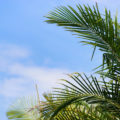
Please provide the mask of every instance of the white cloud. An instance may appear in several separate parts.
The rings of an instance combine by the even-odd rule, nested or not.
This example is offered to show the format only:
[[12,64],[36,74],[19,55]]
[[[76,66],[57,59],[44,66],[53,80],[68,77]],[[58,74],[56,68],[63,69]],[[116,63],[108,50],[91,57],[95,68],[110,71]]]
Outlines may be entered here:
[[0,44],[0,54],[3,58],[4,55],[4,57],[15,58],[25,58],[29,56],[29,54],[28,50],[22,47],[16,46],[18,45],[8,44]]
[[28,92],[29,88],[28,90],[29,86],[28,88],[26,87],[28,83],[29,84],[30,83],[23,78],[18,78],[10,77],[12,78],[4,79],[4,80],[0,86],[1,90],[0,88],[0,94],[6,97],[18,97],[20,95],[25,95],[26,91]]
[[[4,81],[1,86],[0,94],[1,94],[7,97],[14,97],[23,95],[23,93],[26,94],[32,92],[31,89],[33,90],[33,88],[35,93],[35,89],[34,87],[36,82],[38,85],[40,90],[40,94],[43,94],[41,93],[46,92],[57,85],[59,79],[68,77],[64,74],[67,74],[68,72],[67,70],[61,69],[55,69],[45,68],[30,66],[25,66],[20,64],[16,64],[16,65],[9,66],[7,70],[7,73],[13,77],[11,77],[5,80]],[[16,77],[16,78],[14,77],[15,75]]]
[[25,66],[21,64],[15,64],[9,67],[9,71],[8,71],[9,73],[15,75],[13,74],[17,75],[29,78],[29,79],[33,79],[39,81],[41,79],[43,79],[45,81],[49,81],[51,77],[52,78],[57,79],[59,78],[56,76],[62,77],[64,77],[60,75],[66,73],[67,70],[52,68],[45,68],[37,66]]
[[[15,45],[4,45],[4,48],[2,45],[2,47],[0,46],[1,51],[0,54],[1,57],[0,62],[0,72],[4,72],[4,74],[2,78],[5,78],[1,81],[0,82],[0,95],[4,96],[5,97],[16,97],[30,94],[31,93],[35,92],[35,87],[34,89],[35,83],[38,83],[40,94],[49,90],[57,85],[58,79],[65,78],[66,76],[65,74],[70,72],[68,70],[56,68],[46,68],[38,66],[26,65],[19,61],[22,58],[26,59],[29,57],[28,50],[19,47]],[[10,57],[12,59],[7,59]],[[29,58],[28,61],[29,63]]]

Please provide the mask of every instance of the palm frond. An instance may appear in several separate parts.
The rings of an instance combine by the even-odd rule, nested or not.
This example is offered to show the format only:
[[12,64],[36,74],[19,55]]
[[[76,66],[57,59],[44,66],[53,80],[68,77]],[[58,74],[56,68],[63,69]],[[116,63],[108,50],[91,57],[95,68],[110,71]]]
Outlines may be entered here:
[[13,120],[38,120],[40,117],[40,113],[38,112],[39,110],[38,111],[39,107],[36,99],[32,99],[34,98],[32,97],[28,98],[23,98],[19,99],[12,105],[11,105],[6,114],[8,118],[8,119]]
[[[72,78],[73,82],[71,82],[67,80],[62,80],[66,83],[64,83],[62,88],[55,88],[55,90],[53,94],[53,103],[51,104],[55,104],[53,111],[54,111],[52,116],[54,116],[58,114],[59,112],[60,111],[65,108],[74,103],[79,103],[77,102],[83,101],[89,104],[92,104],[98,106],[111,114],[114,114],[112,115],[120,118],[120,98],[120,83],[118,82],[114,83],[114,82],[108,84],[104,79],[99,83],[96,77],[91,76],[91,79],[85,75],[84,74],[84,78],[81,74],[77,73],[74,73],[76,74],[68,75]],[[46,109],[49,110],[49,108]]]
[[108,112],[102,111],[100,109],[93,105],[90,105],[85,102],[80,101],[74,102],[71,104],[67,106],[64,106],[64,104],[61,104],[65,107],[63,108],[58,111],[56,111],[56,108],[61,108],[59,107],[60,103],[58,104],[50,94],[47,94],[47,98],[49,98],[49,101],[48,99],[44,102],[42,106],[44,108],[40,111],[42,112],[42,116],[43,120],[104,120],[102,119],[107,120],[117,120],[117,118],[113,116],[113,115]]
[[[120,68],[120,26],[117,20],[117,17],[115,17],[115,20],[112,19],[110,11],[109,11],[105,9],[105,14],[103,15],[101,15],[97,5],[92,8],[90,6],[86,6],[82,7],[81,5],[77,5],[77,9],[75,9],[70,6],[67,7],[63,6],[60,7],[51,12],[46,16],[47,20],[45,21],[48,23],[55,23],[59,26],[64,26],[65,29],[69,31],[74,32],[77,36],[82,38],[86,40],[80,42],[91,45],[95,48],[98,47],[100,51],[104,52],[103,53],[103,65],[101,66],[108,66],[106,67],[109,71],[110,72],[115,72],[114,66],[118,68]],[[94,49],[92,57],[92,59],[95,51],[95,49]]]

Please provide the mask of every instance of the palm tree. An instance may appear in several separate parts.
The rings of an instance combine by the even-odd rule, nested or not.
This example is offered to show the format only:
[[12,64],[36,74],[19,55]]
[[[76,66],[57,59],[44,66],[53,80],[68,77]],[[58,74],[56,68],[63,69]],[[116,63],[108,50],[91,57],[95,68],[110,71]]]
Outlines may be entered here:
[[[91,75],[89,78],[86,74],[82,75],[78,73],[74,73],[69,75],[72,80],[62,80],[63,82],[61,83],[62,87],[60,88],[55,88],[53,93],[45,95],[46,101],[41,102],[40,107],[38,110],[41,114],[40,119],[47,120],[104,120],[120,120],[120,51],[120,26],[117,20],[116,16],[114,20],[111,18],[111,13],[105,9],[105,14],[101,15],[97,5],[92,8],[89,6],[85,6],[77,5],[77,10],[76,10],[70,6],[65,7],[65,6],[60,7],[51,12],[46,16],[47,18],[46,23],[54,23],[59,26],[63,26],[67,30],[72,32],[79,37],[83,38],[85,40],[80,42],[84,44],[91,45],[94,47],[92,58],[97,47],[103,54],[103,61],[102,65],[98,66],[96,73],[100,74],[101,78],[99,79]],[[10,112],[12,111],[7,111]]]
[[[77,10],[76,10],[70,6],[67,7],[63,6],[58,8],[51,12],[46,17],[49,19],[45,21],[51,24],[55,23],[59,26],[64,26],[65,29],[69,31],[73,32],[79,37],[81,37],[85,40],[80,42],[88,45],[92,45],[94,48],[92,58],[97,47],[103,54],[103,63],[97,68],[101,68],[96,72],[99,73],[102,77],[102,81],[98,82],[97,78],[92,76],[91,75],[92,80],[88,80],[90,79],[85,75],[85,78],[78,73],[76,77],[76,75],[69,76],[77,83],[75,84],[67,80],[64,81],[67,83],[62,85],[69,90],[69,94],[64,91],[66,90],[60,88],[52,94],[55,94],[55,98],[53,99],[60,98],[59,102],[64,102],[59,105],[59,106],[53,113],[52,118],[57,115],[60,111],[73,103],[78,103],[76,102],[82,101],[86,102],[88,104],[92,104],[97,107],[99,107],[102,111],[106,111],[110,113],[114,116],[120,118],[120,51],[120,26],[118,22],[117,23],[117,18],[116,16],[114,22],[111,17],[111,13],[105,9],[105,15],[101,15],[97,5],[92,7],[94,8],[92,10],[90,6],[86,6],[82,7],[81,5],[77,5]],[[105,77],[109,78],[109,82],[108,79],[104,80]]]

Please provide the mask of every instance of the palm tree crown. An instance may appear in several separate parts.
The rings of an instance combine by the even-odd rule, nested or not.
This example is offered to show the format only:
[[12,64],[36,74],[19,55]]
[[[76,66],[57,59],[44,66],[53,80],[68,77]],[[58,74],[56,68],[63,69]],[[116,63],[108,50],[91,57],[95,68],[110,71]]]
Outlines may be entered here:
[[113,21],[110,11],[105,10],[105,14],[102,16],[97,5],[92,8],[90,6],[86,6],[76,5],[77,9],[75,9],[70,6],[62,6],[49,13],[46,17],[47,18],[46,23],[54,23],[59,26],[63,26],[67,30],[72,32],[79,37],[84,39],[84,41],[80,41],[84,44],[91,45],[94,47],[92,58],[97,47],[102,52],[103,56],[103,61],[102,65],[98,66],[99,70],[97,71],[101,76],[100,80],[93,76],[88,77],[86,74],[82,75],[78,73],[74,73],[69,75],[72,80],[62,80],[62,87],[54,89],[53,93],[49,94],[44,94],[46,101],[41,102],[41,109],[37,110],[42,114],[40,119],[47,120],[80,120],[120,120],[120,26],[117,20],[117,15]]

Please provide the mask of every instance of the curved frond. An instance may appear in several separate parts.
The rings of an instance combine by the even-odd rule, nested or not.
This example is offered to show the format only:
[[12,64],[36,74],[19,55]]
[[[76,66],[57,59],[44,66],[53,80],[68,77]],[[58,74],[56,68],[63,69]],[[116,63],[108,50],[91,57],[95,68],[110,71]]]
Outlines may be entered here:
[[98,6],[91,8],[90,6],[86,6],[82,7],[81,5],[76,5],[77,9],[75,9],[70,6],[66,7],[62,6],[49,13],[46,17],[47,18],[49,18],[45,21],[48,23],[55,23],[59,26],[64,26],[65,29],[74,33],[79,37],[80,37],[86,40],[80,42],[94,46],[94,49],[92,57],[93,57],[96,47],[98,47],[100,51],[104,52],[103,53],[103,65],[101,66],[106,66],[106,67],[109,71],[110,72],[117,72],[116,67],[119,69],[120,69],[120,32],[120,26],[117,20],[117,17],[115,17],[115,20],[112,19],[110,11],[107,11],[105,8],[105,14],[103,15],[101,15],[100,10],[99,12]]
[[[114,114],[112,115],[120,118],[120,92],[119,94],[120,88],[120,84],[112,82],[113,83],[108,83],[103,80],[101,81],[101,85],[95,77],[91,76],[91,79],[84,75],[84,78],[81,74],[77,73],[74,73],[76,74],[68,75],[72,78],[73,82],[71,82],[67,80],[62,80],[66,83],[64,83],[62,88],[56,88],[53,94],[53,100],[52,104],[56,104],[55,105],[52,112],[52,117],[56,116],[62,109],[64,109],[70,105],[77,103],[81,101],[83,101],[91,105],[93,104],[99,108],[103,109],[111,114]],[[47,105],[47,110],[49,110],[49,108]],[[49,112],[44,111],[47,113]]]
[[[74,105],[74,103],[68,106],[61,110],[56,114],[55,113],[53,117],[53,113],[52,109],[51,112],[47,113],[46,110],[47,106],[48,105],[44,106],[42,113],[43,111],[43,119],[46,120],[104,120],[102,119],[107,120],[118,120],[115,118],[110,114],[106,112],[102,112],[96,108],[92,105],[88,105],[87,103],[83,102],[78,102],[77,104],[75,103]],[[54,107],[53,108],[57,105],[55,103],[50,105],[52,106],[50,107]]]

